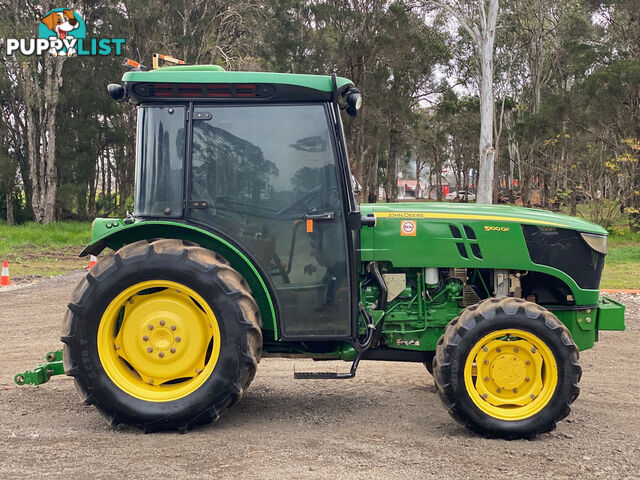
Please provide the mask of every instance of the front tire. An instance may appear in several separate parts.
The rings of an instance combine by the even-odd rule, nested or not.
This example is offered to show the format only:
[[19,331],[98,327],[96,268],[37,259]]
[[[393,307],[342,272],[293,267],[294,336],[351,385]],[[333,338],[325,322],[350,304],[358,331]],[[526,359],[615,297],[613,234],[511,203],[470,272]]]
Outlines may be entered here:
[[237,402],[254,377],[262,348],[261,322],[259,310],[246,282],[222,257],[206,249],[174,239],[163,239],[150,242],[142,241],[125,246],[112,257],[100,261],[88,273],[75,290],[64,322],[63,335],[65,372],[74,378],[77,389],[86,404],[94,404],[111,425],[124,424],[138,427],[146,432],[171,429],[185,431],[195,425],[215,421],[223,411]]
[[473,431],[486,437],[517,438],[532,438],[541,433],[553,430],[557,422],[569,415],[571,403],[578,397],[581,371],[578,361],[578,350],[565,326],[550,312],[536,304],[515,298],[486,300],[465,310],[450,323],[438,343],[434,363],[434,379],[442,402],[456,421]]

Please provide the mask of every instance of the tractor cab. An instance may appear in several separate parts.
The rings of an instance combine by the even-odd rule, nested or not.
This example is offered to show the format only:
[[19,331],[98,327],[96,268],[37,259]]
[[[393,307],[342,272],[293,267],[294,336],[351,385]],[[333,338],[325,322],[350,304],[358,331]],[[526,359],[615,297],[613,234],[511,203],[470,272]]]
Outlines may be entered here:
[[350,339],[353,334],[356,301],[351,296],[355,264],[351,262],[354,238],[345,220],[356,209],[350,179],[339,111],[341,106],[355,113],[357,91],[348,80],[330,76],[290,75],[225,71],[216,66],[173,66],[147,72],[131,72],[124,75],[124,96],[137,105],[138,113],[134,214],[137,219],[180,221],[195,225],[229,239],[249,257],[275,290],[280,310],[280,336],[290,340]]

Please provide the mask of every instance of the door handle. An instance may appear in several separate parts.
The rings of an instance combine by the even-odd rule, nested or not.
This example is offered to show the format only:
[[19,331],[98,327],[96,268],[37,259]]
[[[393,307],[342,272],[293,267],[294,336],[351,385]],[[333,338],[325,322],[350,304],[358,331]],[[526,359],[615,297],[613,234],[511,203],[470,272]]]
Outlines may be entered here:
[[305,214],[304,218],[306,222],[306,229],[307,233],[313,233],[313,227],[315,222],[322,223],[327,223],[335,221],[335,216],[334,212],[325,212],[327,213],[315,214]]
[[319,223],[326,222],[331,222],[335,221],[335,216],[334,212],[325,212],[327,213],[313,214],[308,214],[304,216],[304,219],[308,221],[319,222]]

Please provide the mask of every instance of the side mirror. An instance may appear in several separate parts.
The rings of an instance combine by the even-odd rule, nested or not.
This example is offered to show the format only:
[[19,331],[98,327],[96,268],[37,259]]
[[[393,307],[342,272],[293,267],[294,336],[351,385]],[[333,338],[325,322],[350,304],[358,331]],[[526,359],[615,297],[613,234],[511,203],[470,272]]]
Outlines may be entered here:
[[351,175],[352,191],[353,189],[354,194],[360,194],[362,191],[362,187],[357,180],[354,175]]
[[349,92],[346,97],[346,104],[347,102],[346,111],[350,116],[355,117],[360,109],[362,105],[362,96],[357,88],[351,88]]
[[118,102],[124,101],[126,97],[126,91],[124,87],[119,84],[109,84],[107,87],[109,94],[112,98]]

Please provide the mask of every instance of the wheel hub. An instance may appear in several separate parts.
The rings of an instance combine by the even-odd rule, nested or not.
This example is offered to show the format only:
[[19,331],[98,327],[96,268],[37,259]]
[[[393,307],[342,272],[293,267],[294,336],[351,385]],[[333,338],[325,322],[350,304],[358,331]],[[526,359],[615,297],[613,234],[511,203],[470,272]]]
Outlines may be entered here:
[[113,300],[105,312],[99,328],[99,353],[107,374],[127,392],[139,398],[158,401],[167,401],[191,392],[212,372],[218,357],[220,345],[220,330],[215,316],[204,300],[197,293],[183,285],[172,282],[159,280],[143,282],[124,291]]
[[491,378],[501,389],[512,389],[521,385],[526,377],[526,373],[525,362],[515,354],[511,355],[506,354],[500,356],[494,360],[490,368]]
[[557,368],[552,352],[540,339],[531,333],[520,330],[501,330],[486,336],[473,346],[465,365],[465,382],[470,396],[480,409],[498,418],[511,419],[525,418],[540,410],[551,397],[557,383]]
[[[149,339],[149,344],[156,350],[168,350],[170,347],[175,346],[174,335],[170,329],[164,328],[159,328],[153,332]],[[146,344],[142,339],[141,341]]]

